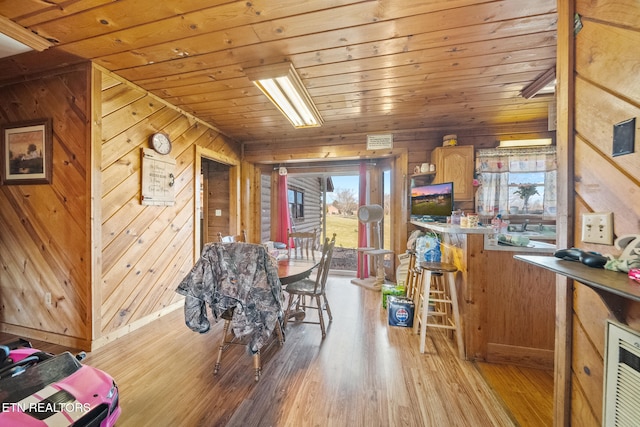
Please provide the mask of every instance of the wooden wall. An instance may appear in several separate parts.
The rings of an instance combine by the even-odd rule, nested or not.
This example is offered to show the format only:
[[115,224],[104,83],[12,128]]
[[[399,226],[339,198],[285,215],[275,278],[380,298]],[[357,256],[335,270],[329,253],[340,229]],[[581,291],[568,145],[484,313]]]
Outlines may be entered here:
[[[229,158],[239,159],[239,147],[214,129],[108,72],[96,67],[101,78],[100,92],[93,95],[101,98],[101,148],[100,164],[101,188],[97,195],[101,201],[99,211],[93,214],[100,219],[101,277],[100,286],[101,304],[99,337],[114,337],[150,320],[183,300],[174,292],[177,285],[194,264],[194,203],[197,197],[194,164],[196,145]],[[169,134],[174,146],[170,156],[176,159],[175,205],[170,207],[144,206],[140,204],[140,150],[148,144],[148,136],[157,130]]]
[[[51,185],[0,185],[0,326],[3,331],[73,344],[87,344],[91,329],[90,280],[91,274],[90,249],[91,231],[88,218],[88,191],[90,183],[90,146],[87,142],[90,135],[90,100],[88,96],[90,67],[89,63],[0,85],[0,124],[42,118],[53,118],[53,172]],[[48,292],[51,296],[51,305],[45,304],[45,296]]]
[[493,148],[497,146],[499,140],[508,139],[553,138],[556,133],[548,130],[548,124],[546,120],[541,122],[524,122],[515,126],[495,126],[447,132],[442,130],[422,131],[408,131],[394,132],[394,149],[390,150],[367,151],[366,146],[366,135],[349,135],[333,138],[323,138],[300,141],[245,143],[245,160],[256,163],[282,163],[304,159],[321,159],[325,160],[340,159],[369,158],[383,158],[396,156],[399,150],[407,149],[409,171],[413,171],[414,166],[430,161],[433,148],[442,145],[443,136],[452,133],[457,133],[459,145],[472,145],[476,148]]
[[[204,191],[206,195],[205,203],[207,204],[205,211],[207,217],[205,221],[206,230],[202,230],[205,235],[205,242],[217,241],[217,233],[220,232],[224,236],[237,234],[235,230],[232,231],[230,227],[230,195],[229,166],[211,161],[202,161],[202,170],[204,178]],[[220,215],[215,214],[219,209]]]
[[[53,118],[53,179],[51,185],[1,185],[0,191],[0,328],[8,332],[83,349],[99,346],[179,306],[182,300],[173,290],[195,262],[194,202],[196,198],[194,175],[195,145],[239,162],[239,146],[212,128],[98,67],[85,64],[18,79],[0,85],[0,124],[44,117]],[[176,204],[170,207],[144,206],[140,203],[140,179],[141,148],[148,146],[148,136],[155,131],[167,132],[174,142],[171,156],[176,159]],[[44,304],[47,292],[51,294],[51,305]]]
[[[261,228],[260,237],[261,242],[273,240],[271,232],[271,214],[272,210],[271,201],[271,193],[272,189],[271,180],[271,174],[261,174],[260,184],[261,182],[260,205],[260,226]],[[273,209],[278,208],[274,206]]]
[[292,174],[288,174],[288,187],[300,191],[304,192],[304,217],[300,219],[293,219],[292,226],[297,232],[304,232],[311,231],[315,228],[320,234],[322,225],[321,187],[321,183],[319,177],[299,176]]
[[[414,168],[424,162],[430,162],[432,149],[442,145],[443,136],[450,133],[440,130],[431,131],[403,131],[394,133],[393,149],[372,151],[366,150],[366,134],[350,135],[331,138],[322,138],[292,142],[293,141],[265,141],[244,144],[244,160],[256,164],[284,164],[288,162],[321,160],[392,159],[393,168],[391,196],[392,200],[400,200],[399,206],[394,207],[394,217],[396,222],[393,226],[393,240],[391,246],[396,253],[403,253],[406,249],[408,210],[406,204],[408,199],[403,194],[408,192],[409,177]],[[553,138],[556,133],[548,130],[547,120],[540,122],[524,122],[516,126],[492,127],[465,130],[457,133],[459,145],[472,145],[476,148],[495,148],[501,139]],[[254,209],[256,215],[265,214],[258,209]]]
[[[581,213],[608,211],[614,212],[615,236],[638,233],[640,226],[640,143],[640,41],[640,4],[634,1],[614,0],[599,1],[575,0],[575,9],[581,16],[583,28],[575,37],[575,152],[574,160],[575,176],[574,198],[576,219],[573,232],[576,237],[576,246],[618,256],[621,252],[612,246],[586,244],[579,241],[581,233]],[[592,426],[601,425],[602,412],[604,336],[606,318],[613,318],[612,310],[620,310],[629,324],[640,331],[640,327],[634,318],[640,307],[632,303],[610,306],[605,305],[595,292],[577,283],[574,289],[572,376],[571,389],[571,425]],[[635,148],[634,154],[612,157],[613,124],[636,117]]]

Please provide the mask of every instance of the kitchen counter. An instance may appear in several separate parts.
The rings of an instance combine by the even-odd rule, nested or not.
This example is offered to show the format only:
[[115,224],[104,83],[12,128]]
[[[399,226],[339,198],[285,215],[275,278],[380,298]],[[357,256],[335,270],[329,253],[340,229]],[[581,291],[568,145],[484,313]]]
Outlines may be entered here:
[[[475,235],[479,234],[484,236],[484,249],[492,251],[517,252],[521,253],[542,254],[548,254],[553,253],[556,249],[555,244],[544,242],[539,240],[547,240],[544,235],[530,235],[516,232],[506,233],[513,235],[527,235],[530,240],[528,246],[514,246],[498,244],[496,240],[490,238],[494,232],[491,226],[467,227],[463,228],[458,225],[443,223],[431,222],[411,221],[410,223],[418,227],[431,230],[437,233],[456,234]],[[555,233],[552,238],[555,239]]]
[[552,254],[556,249],[556,245],[549,243],[536,240],[530,240],[528,246],[514,246],[499,244],[496,239],[490,239],[488,235],[484,238],[484,250],[497,251],[513,252],[537,254]]
[[457,225],[446,223],[430,222],[414,221],[410,221],[410,223],[421,228],[427,228],[434,231],[439,233],[462,234],[490,234],[494,232],[491,227],[482,226],[474,227],[466,227],[464,228]]
[[555,326],[555,273],[515,260],[514,255],[551,255],[555,250],[555,245],[538,241],[530,241],[531,247],[503,246],[491,239],[494,235],[491,227],[462,228],[458,225],[410,221],[413,226],[438,234],[441,240],[442,260],[456,265],[459,271],[455,278],[458,292],[458,302],[462,318],[465,355],[468,360],[477,360],[553,370],[554,358]]

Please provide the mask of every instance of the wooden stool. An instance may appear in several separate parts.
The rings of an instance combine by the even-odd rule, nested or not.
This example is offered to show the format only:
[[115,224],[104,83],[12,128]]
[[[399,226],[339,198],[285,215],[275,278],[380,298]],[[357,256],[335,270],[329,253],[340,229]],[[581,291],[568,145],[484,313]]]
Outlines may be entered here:
[[414,301],[416,310],[414,321],[414,332],[420,331],[420,353],[425,353],[426,335],[427,327],[432,327],[450,330],[455,332],[457,342],[459,357],[465,360],[465,354],[455,281],[455,274],[458,270],[456,266],[452,264],[436,262],[420,262],[417,268],[420,276],[419,287],[414,294]]
[[420,271],[416,267],[416,256],[415,251],[406,251],[409,255],[409,261],[408,266],[405,287],[406,285],[406,293],[407,297],[415,301],[414,295],[419,283]]

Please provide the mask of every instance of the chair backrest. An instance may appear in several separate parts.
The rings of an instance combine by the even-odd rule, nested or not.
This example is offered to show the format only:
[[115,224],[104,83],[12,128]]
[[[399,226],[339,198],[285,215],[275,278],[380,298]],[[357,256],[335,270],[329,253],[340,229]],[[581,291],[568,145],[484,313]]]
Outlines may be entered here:
[[287,241],[289,257],[292,258],[315,259],[315,252],[318,235],[317,230],[315,227],[312,232],[292,232],[288,229],[288,237]]
[[331,264],[332,258],[333,250],[335,246],[335,242],[336,234],[334,233],[331,240],[327,237],[322,247],[322,253],[317,272],[314,289],[317,293],[319,288],[324,292]]
[[246,231],[247,230],[242,230],[240,235],[233,235],[223,236],[221,232],[218,232],[217,234],[219,242],[225,243],[240,242],[247,242]]

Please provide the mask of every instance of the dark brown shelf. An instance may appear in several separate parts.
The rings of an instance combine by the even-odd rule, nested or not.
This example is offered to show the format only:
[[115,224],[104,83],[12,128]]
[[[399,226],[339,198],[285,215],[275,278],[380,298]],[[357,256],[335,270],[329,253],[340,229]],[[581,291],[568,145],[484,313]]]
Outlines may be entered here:
[[515,255],[514,258],[552,271],[556,273],[580,282],[597,290],[603,291],[629,299],[640,302],[640,283],[634,281],[625,273],[596,268],[589,267],[579,262],[563,260],[555,257],[547,256]]
[[420,173],[416,174],[412,174],[411,177],[412,178],[417,178],[433,176],[437,173],[434,171],[432,172]]

